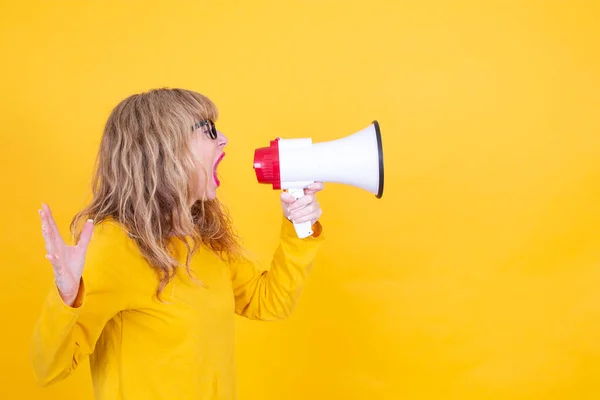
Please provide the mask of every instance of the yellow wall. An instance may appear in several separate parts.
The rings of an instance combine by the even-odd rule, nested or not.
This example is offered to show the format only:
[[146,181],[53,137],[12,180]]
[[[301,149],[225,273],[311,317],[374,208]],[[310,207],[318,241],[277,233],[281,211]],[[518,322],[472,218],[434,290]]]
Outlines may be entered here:
[[221,195],[229,205],[246,242],[266,263],[273,248],[279,223],[278,193],[256,183],[252,166],[253,150],[277,136],[330,140],[355,132],[378,118],[384,135],[386,191],[382,200],[358,189],[329,184],[321,198],[328,241],[295,315],[283,324],[252,323],[238,318],[240,399],[595,399],[600,397],[600,127],[600,8],[595,1],[316,1],[35,1],[11,0],[0,5],[0,54],[1,206],[2,328],[0,332],[0,398],[92,399],[87,364],[67,380],[44,390],[33,385],[28,358],[29,336],[52,276],[44,255],[37,210],[42,201],[51,205],[65,235],[69,219],[87,197],[90,174],[103,124],[112,106],[131,93],[159,86],[185,87],[204,92],[216,101],[223,115],[217,126],[230,137]]

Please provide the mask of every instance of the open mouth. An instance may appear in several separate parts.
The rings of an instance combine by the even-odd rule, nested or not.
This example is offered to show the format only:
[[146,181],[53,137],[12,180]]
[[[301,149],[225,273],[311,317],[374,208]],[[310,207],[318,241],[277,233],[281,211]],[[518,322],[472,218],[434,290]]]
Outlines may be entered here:
[[218,188],[220,185],[220,180],[218,179],[217,172],[217,168],[220,163],[224,157],[226,153],[222,153],[220,157],[217,160],[214,165],[213,172],[213,177],[215,182]]

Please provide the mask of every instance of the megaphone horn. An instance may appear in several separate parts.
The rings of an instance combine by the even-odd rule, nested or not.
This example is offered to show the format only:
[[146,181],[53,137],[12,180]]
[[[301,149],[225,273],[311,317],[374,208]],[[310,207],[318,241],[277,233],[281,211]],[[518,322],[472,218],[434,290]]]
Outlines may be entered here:
[[[304,189],[316,181],[338,183],[358,187],[374,194],[378,199],[382,197],[384,186],[384,167],[382,138],[379,124],[377,120],[367,127],[349,136],[332,141],[313,143],[311,138],[287,139],[277,138],[271,141],[269,147],[256,148],[254,155],[254,169],[258,182],[262,184],[271,184],[274,190],[286,190],[297,199],[304,195]],[[298,238],[304,238],[313,234],[311,221],[294,225]]]

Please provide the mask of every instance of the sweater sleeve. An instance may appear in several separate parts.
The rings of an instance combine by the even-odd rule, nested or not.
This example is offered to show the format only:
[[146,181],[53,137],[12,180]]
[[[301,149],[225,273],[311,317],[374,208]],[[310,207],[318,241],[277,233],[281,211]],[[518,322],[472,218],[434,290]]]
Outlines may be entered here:
[[121,311],[127,308],[128,302],[125,270],[120,270],[118,260],[122,260],[122,251],[126,245],[117,242],[114,235],[108,235],[100,226],[95,229],[93,238],[88,246],[84,270],[77,299],[71,307],[65,304],[59,294],[57,287],[53,285],[46,298],[34,329],[31,345],[31,360],[36,380],[39,385],[46,386],[66,378],[75,370],[83,359],[94,351],[95,345],[106,323]]
[[281,229],[279,243],[274,253],[269,270],[262,271],[252,262],[234,263],[231,268],[231,274],[235,303],[235,313],[241,316],[256,320],[278,320],[288,318],[295,307],[313,266],[315,258],[324,240],[321,223],[317,222],[313,227],[314,235],[304,239],[299,239],[291,222],[284,218]]

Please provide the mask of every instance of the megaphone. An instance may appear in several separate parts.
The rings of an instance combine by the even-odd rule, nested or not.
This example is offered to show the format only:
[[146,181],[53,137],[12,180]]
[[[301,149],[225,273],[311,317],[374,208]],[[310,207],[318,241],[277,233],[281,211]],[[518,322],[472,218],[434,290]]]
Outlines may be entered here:
[[[358,187],[374,194],[378,199],[382,197],[384,186],[384,168],[382,138],[379,124],[376,119],[367,127],[349,136],[332,141],[313,143],[311,138],[301,138],[283,139],[278,137],[270,142],[270,146],[256,149],[254,155],[254,170],[259,183],[272,185],[273,190],[286,190],[298,200],[304,195],[304,189],[316,181],[338,183]],[[312,225],[310,221],[293,225],[299,238],[304,238],[313,234]]]

